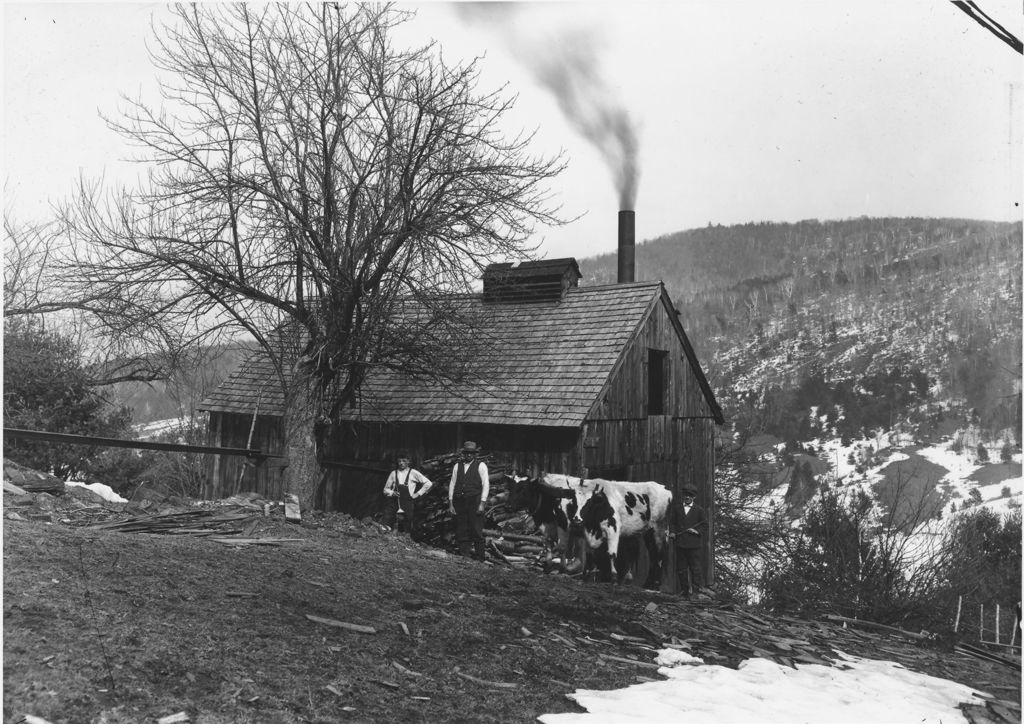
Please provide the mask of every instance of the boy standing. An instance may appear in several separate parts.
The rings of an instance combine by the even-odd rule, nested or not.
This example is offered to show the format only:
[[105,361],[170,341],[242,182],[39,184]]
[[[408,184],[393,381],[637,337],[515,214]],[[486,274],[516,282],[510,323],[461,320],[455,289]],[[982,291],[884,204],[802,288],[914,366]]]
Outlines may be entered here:
[[411,467],[411,460],[407,453],[398,453],[396,461],[396,469],[391,472],[386,481],[383,492],[386,497],[384,516],[384,524],[396,530],[398,513],[404,513],[411,539],[415,542],[420,541],[423,516],[417,501],[431,489],[433,483],[421,473]]

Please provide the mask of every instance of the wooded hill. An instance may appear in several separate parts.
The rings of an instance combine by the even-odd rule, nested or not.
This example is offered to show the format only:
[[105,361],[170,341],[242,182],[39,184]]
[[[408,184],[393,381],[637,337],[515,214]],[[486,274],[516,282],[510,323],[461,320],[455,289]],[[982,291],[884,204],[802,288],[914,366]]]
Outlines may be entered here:
[[[637,245],[637,280],[662,278],[681,314],[681,319],[725,407],[747,404],[757,409],[763,431],[787,440],[805,440],[816,435],[816,424],[850,437],[876,427],[890,429],[897,423],[909,423],[923,436],[955,424],[973,422],[992,435],[1008,430],[1020,442],[1022,224],[953,219],[861,218],[845,220],[712,226],[674,233]],[[616,257],[612,254],[580,261],[585,283],[614,282]],[[817,406],[817,422],[807,413]]]

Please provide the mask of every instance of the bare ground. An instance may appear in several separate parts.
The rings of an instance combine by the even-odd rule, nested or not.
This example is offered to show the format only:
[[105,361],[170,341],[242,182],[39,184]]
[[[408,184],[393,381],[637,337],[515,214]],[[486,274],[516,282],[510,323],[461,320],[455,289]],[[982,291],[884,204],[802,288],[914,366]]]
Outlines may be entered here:
[[[581,711],[566,695],[575,688],[617,689],[658,674],[650,665],[659,646],[673,641],[711,664],[733,666],[756,654],[795,664],[834,659],[833,651],[899,661],[909,668],[971,685],[1006,701],[1019,722],[1020,671],[891,634],[844,628],[829,622],[775,618],[710,599],[692,602],[663,594],[458,558],[339,515],[312,515],[299,526],[274,517],[254,519],[247,532],[253,539],[296,538],[273,545],[230,545],[201,536],[118,532],[38,520],[4,520],[4,722],[19,722],[26,713],[53,722],[151,722],[184,711],[193,722],[527,722],[546,712]],[[371,627],[376,633],[364,633],[315,621],[308,616]]]

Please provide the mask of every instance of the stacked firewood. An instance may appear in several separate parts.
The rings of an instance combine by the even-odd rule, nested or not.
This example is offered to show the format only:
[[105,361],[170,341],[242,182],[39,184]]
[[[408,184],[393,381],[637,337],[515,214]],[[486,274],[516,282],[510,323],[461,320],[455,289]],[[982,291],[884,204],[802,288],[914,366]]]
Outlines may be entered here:
[[[527,511],[512,509],[509,502],[512,466],[508,461],[487,456],[482,459],[487,464],[490,483],[488,499],[485,508],[484,526],[488,541],[487,552],[494,560],[515,565],[531,566],[539,564],[544,549],[543,539]],[[459,460],[458,454],[448,454],[424,460],[417,468],[435,484],[421,502],[424,518],[422,543],[454,551],[457,547],[455,540],[454,517],[449,513],[448,488],[453,467]]]

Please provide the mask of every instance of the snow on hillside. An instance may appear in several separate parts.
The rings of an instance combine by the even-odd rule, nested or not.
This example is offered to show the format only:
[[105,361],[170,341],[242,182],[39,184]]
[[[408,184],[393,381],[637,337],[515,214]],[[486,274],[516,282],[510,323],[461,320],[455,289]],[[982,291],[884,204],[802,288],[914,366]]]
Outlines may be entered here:
[[178,433],[186,422],[180,418],[171,418],[169,419],[159,420],[141,424],[135,426],[134,429],[139,439],[143,440],[152,439],[168,433]]

